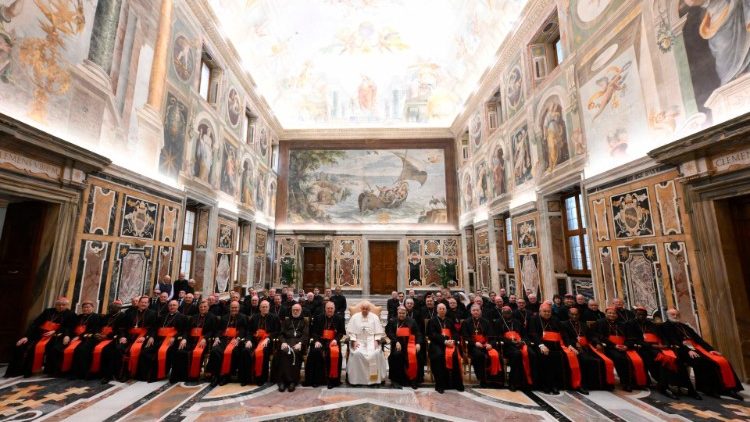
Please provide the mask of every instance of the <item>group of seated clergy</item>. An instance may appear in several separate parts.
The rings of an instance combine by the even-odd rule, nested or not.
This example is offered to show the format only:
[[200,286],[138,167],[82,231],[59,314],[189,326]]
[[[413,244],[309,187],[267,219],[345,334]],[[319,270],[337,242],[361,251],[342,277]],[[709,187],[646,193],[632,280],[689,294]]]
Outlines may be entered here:
[[[714,397],[725,395],[742,401],[742,385],[727,359],[702,339],[689,325],[680,322],[678,310],[668,309],[666,322],[654,323],[644,308],[626,309],[619,298],[602,315],[595,301],[568,296],[562,301],[539,302],[530,293],[526,299],[516,299],[512,308],[501,295],[469,294],[468,305],[448,290],[424,296],[395,294],[395,311],[384,328],[368,302],[361,303],[345,328],[344,317],[333,300],[326,298],[317,313],[305,316],[303,304],[290,299],[288,316],[271,312],[276,292],[251,298],[251,316],[246,315],[238,295],[232,295],[222,316],[215,315],[209,300],[199,300],[195,314],[182,313],[179,300],[168,300],[165,309],[152,309],[152,299],[143,295],[124,311],[118,299],[111,304],[106,315],[95,314],[93,302],[83,301],[79,316],[70,310],[67,298],[58,298],[54,308],[45,309],[33,322],[24,337],[18,340],[5,377],[28,375],[42,371],[50,375],[84,378],[101,377],[104,383],[116,377],[150,381],[168,378],[171,382],[209,380],[214,385],[228,383],[233,376],[243,385],[276,382],[280,391],[295,391],[303,363],[305,367],[304,385],[336,387],[341,383],[344,344],[348,345],[347,381],[354,385],[382,383],[387,375],[396,389],[408,384],[417,389],[424,381],[425,367],[428,363],[437,392],[449,389],[463,390],[464,362],[469,359],[481,388],[537,389],[554,395],[567,388],[587,395],[589,390],[612,390],[618,377],[621,387],[627,391],[653,386],[672,399],[684,388],[689,396],[700,400],[699,391]],[[694,369],[695,386],[691,381],[687,367]],[[389,344],[387,367],[383,346]]]

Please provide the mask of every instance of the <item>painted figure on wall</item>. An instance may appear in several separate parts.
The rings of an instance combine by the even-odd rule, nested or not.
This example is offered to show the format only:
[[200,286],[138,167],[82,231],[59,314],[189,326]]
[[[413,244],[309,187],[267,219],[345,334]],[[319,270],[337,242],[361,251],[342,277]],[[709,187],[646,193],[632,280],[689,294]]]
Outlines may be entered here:
[[220,186],[222,191],[232,196],[236,195],[236,182],[238,178],[237,169],[236,148],[230,143],[225,141],[223,155],[223,170],[221,174],[221,181]]
[[518,186],[531,179],[532,171],[532,164],[528,139],[528,131],[525,125],[512,135],[511,139],[513,147],[514,165],[514,171],[515,185]]
[[194,52],[191,47],[190,41],[183,35],[178,35],[175,39],[173,45],[172,62],[175,72],[182,81],[188,82],[192,76],[195,66],[195,61]]
[[467,173],[464,177],[462,195],[463,205],[463,209],[465,213],[471,211],[474,205],[474,199],[471,176]]
[[477,174],[478,193],[478,197],[479,205],[485,204],[491,196],[491,191],[490,184],[489,173],[486,162],[483,161],[479,166]]
[[256,192],[256,200],[257,210],[263,211],[265,206],[266,192],[267,176],[264,174],[260,174],[258,180]]
[[212,167],[214,164],[214,152],[216,148],[216,140],[213,128],[208,121],[204,120],[198,124],[198,134],[195,144],[196,146],[193,176],[209,184]]
[[543,113],[541,122],[543,138],[543,147],[546,151],[547,163],[547,168],[550,172],[558,165],[568,160],[569,156],[566,130],[566,126],[563,118],[562,107],[557,96],[548,99],[543,106]]
[[493,157],[493,180],[494,192],[495,196],[499,196],[506,193],[505,161],[504,152],[502,146],[497,148]]
[[482,121],[480,112],[476,112],[472,118],[470,122],[470,126],[469,127],[472,141],[475,148],[477,148],[481,145],[482,139]]
[[272,181],[269,187],[269,195],[268,193],[269,198],[268,215],[273,216],[275,215],[276,197],[276,182]]
[[15,41],[15,34],[5,29],[5,24],[11,22],[14,17],[18,16],[22,10],[23,0],[15,0],[8,4],[0,5],[0,81],[6,83],[10,83],[11,69],[12,51]]
[[361,82],[358,88],[358,98],[359,108],[364,111],[373,112],[375,107],[375,102],[377,91],[377,87],[373,81],[367,76],[363,75]]
[[249,159],[246,159],[243,163],[243,167],[241,181],[241,202],[252,207],[254,203],[252,187],[252,180],[253,172],[252,165]]
[[182,167],[184,142],[185,132],[187,124],[187,107],[183,104],[173,95],[169,92],[165,114],[164,131],[164,145],[160,154],[159,169],[164,174],[173,177],[177,177],[178,172]]
[[242,106],[240,96],[235,88],[231,88],[228,94],[227,103],[227,110],[229,121],[231,125],[236,127],[239,123],[242,110]]
[[260,153],[264,158],[267,154],[268,150],[268,141],[267,132],[265,126],[261,126],[260,129],[259,133],[258,144]]

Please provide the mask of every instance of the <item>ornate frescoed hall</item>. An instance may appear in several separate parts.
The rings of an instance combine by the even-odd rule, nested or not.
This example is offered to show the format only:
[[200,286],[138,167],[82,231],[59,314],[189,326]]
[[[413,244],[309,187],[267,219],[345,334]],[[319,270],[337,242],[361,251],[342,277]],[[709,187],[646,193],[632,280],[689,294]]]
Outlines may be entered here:
[[0,0],[0,298],[0,421],[367,421],[737,421],[750,419],[750,0]]

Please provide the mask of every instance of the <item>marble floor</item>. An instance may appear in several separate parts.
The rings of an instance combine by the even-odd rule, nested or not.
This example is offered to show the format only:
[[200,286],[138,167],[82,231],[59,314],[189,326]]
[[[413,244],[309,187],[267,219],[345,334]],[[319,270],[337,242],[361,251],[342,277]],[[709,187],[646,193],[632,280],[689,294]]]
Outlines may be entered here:
[[0,379],[0,421],[158,421],[229,421],[233,420],[330,421],[493,421],[499,420],[530,421],[560,420],[565,421],[750,421],[750,396],[746,385],[745,402],[707,398],[701,401],[685,398],[679,401],[668,401],[657,392],[593,392],[587,396],[566,392],[556,396],[534,393],[511,392],[506,390],[472,388],[468,382],[466,392],[449,391],[442,395],[429,388],[395,390],[386,387],[372,388],[339,387],[335,389],[300,387],[293,393],[279,393],[274,385],[242,387],[233,383],[212,388],[208,384],[115,382],[103,385],[97,381],[75,381],[39,377]]

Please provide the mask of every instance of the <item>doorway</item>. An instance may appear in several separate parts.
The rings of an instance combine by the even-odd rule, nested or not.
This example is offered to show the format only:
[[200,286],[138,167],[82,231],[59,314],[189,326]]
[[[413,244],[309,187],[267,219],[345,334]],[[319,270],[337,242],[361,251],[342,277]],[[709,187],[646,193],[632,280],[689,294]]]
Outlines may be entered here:
[[7,362],[10,358],[13,344],[24,332],[29,310],[32,306],[33,293],[38,280],[45,278],[39,276],[39,263],[41,243],[46,219],[51,205],[43,202],[27,201],[28,202],[9,202],[3,207],[4,220],[0,229],[0,297],[10,298],[14,305],[0,307],[0,362]]
[[[750,237],[750,195],[735,197],[720,201],[715,201],[716,216],[722,243],[722,250],[727,271],[729,288],[729,296],[734,309],[734,315],[739,333],[745,333],[750,332],[750,284],[750,245],[748,241]],[[745,368],[750,368],[750,338],[740,335],[742,356]]]
[[369,241],[369,247],[370,269],[370,294],[388,294],[397,289],[397,281],[398,269],[397,271],[398,242],[390,241]]
[[303,262],[304,266],[302,282],[302,286],[305,292],[310,292],[315,288],[319,288],[321,292],[325,290],[326,263],[324,247],[304,247],[304,253]]

